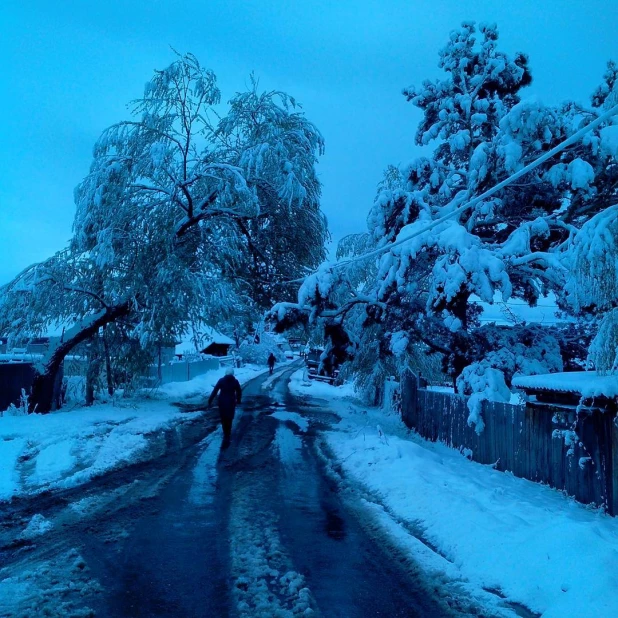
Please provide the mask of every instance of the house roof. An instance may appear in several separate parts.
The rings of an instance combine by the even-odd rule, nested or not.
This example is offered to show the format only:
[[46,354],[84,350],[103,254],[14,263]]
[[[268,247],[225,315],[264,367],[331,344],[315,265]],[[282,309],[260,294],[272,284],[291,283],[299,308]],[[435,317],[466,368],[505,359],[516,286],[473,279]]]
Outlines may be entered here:
[[203,325],[197,329],[190,329],[180,342],[176,345],[175,354],[190,353],[195,353],[204,349],[212,344],[231,345],[235,344],[234,340],[219,332],[212,327]]
[[618,397],[618,375],[600,375],[593,371],[584,371],[582,372],[566,372],[515,377],[512,381],[513,386],[528,391],[538,390],[577,394],[585,398],[602,397],[613,398]]

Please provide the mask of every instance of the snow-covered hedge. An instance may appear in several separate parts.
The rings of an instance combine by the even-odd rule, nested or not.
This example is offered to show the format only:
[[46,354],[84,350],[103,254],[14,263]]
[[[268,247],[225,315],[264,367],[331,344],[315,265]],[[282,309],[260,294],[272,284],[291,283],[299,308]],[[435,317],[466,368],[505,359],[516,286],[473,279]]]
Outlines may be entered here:
[[238,352],[244,363],[262,365],[266,365],[270,353],[273,353],[278,362],[285,360],[284,354],[277,345],[273,337],[263,334],[259,343],[253,343],[243,342],[239,348]]

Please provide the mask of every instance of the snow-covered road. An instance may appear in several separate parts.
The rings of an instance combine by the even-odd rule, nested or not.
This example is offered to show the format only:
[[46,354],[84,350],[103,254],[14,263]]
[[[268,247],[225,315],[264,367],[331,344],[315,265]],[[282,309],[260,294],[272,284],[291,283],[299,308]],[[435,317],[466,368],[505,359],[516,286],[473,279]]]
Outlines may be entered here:
[[[421,569],[398,554],[352,490],[341,491],[320,448],[322,432],[338,419],[321,404],[289,394],[287,383],[292,368],[270,378],[259,378],[246,385],[243,405],[237,416],[232,446],[220,456],[221,433],[214,424],[207,438],[195,448],[103,479],[68,497],[42,497],[12,519],[18,522],[37,513],[37,531],[28,538],[17,535],[0,550],[3,562],[0,616],[209,616],[268,617],[319,616],[352,618],[370,616],[439,616],[496,615],[479,611],[472,602],[440,583],[428,581]],[[11,518],[5,523],[4,538],[11,536]]]

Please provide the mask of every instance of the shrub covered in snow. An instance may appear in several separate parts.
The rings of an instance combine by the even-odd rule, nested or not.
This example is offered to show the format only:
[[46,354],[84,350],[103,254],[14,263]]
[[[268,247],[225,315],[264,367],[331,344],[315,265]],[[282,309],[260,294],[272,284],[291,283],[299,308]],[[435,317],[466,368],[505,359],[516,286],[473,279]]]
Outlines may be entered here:
[[244,363],[262,365],[266,366],[269,355],[272,353],[279,362],[285,360],[284,354],[278,346],[274,337],[266,333],[263,333],[259,343],[245,341],[241,345],[237,353],[242,359]]

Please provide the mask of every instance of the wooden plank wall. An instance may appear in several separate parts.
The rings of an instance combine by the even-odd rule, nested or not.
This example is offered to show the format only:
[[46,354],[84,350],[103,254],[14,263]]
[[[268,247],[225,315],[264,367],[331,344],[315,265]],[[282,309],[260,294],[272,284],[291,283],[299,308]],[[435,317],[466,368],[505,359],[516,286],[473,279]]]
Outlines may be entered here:
[[[489,402],[484,402],[483,411],[485,430],[479,435],[467,424],[468,412],[466,397],[418,388],[414,376],[405,376],[402,380],[402,415],[404,422],[428,440],[441,442],[457,450],[470,449],[472,459],[483,464],[492,464],[500,471],[509,471],[516,476],[543,483],[564,491],[581,502],[604,506],[611,515],[618,513],[618,433],[616,429],[614,413],[598,411],[572,416],[579,442],[575,445],[573,456],[567,455],[569,447],[561,435],[555,436],[553,431],[560,427],[552,421],[556,410],[550,407],[537,407]],[[580,459],[590,457],[590,461],[580,463]]]
[[0,411],[6,410],[10,404],[18,405],[20,400],[22,387],[29,393],[30,392],[35,373],[31,364],[27,363],[0,363]]

